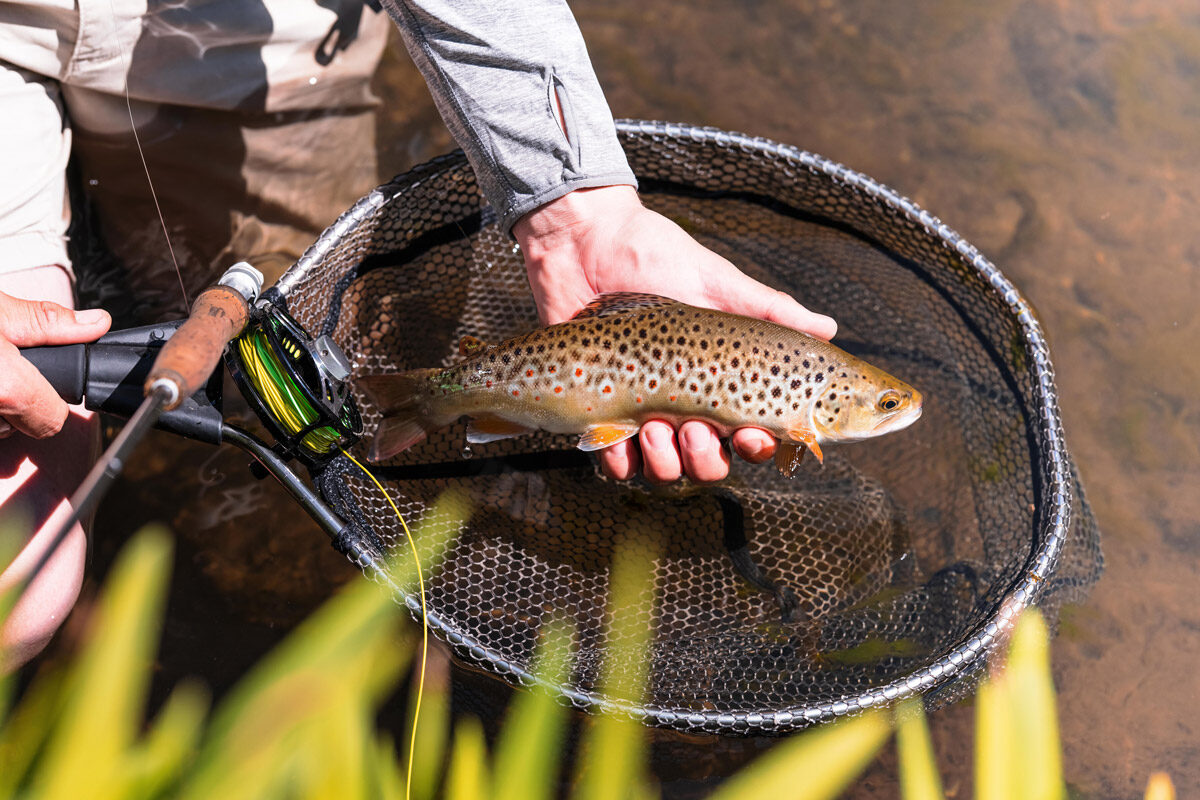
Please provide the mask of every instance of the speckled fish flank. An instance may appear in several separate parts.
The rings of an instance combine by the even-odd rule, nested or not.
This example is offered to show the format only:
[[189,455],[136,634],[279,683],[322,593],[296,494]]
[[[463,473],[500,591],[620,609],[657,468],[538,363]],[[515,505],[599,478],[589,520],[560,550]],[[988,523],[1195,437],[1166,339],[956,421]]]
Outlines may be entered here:
[[806,448],[820,459],[822,443],[862,440],[908,426],[920,416],[922,397],[915,389],[829,343],[770,322],[694,307],[654,295],[604,294],[568,322],[546,327],[492,346],[468,338],[459,346],[465,360],[450,368],[363,377],[360,382],[385,416],[375,436],[371,458],[386,459],[463,415],[471,417],[467,441],[481,443],[537,430],[580,434],[580,449],[591,450],[609,446],[634,435],[642,423],[655,418],[677,423],[691,419],[707,420],[724,436],[743,426],[762,427],[782,442],[775,463],[784,474],[792,474]]

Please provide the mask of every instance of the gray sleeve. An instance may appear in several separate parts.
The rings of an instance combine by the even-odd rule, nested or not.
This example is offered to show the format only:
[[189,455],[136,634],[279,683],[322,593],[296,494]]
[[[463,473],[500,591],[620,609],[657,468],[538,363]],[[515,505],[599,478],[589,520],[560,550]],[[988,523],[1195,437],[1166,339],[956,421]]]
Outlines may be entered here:
[[[612,116],[592,68],[581,33],[564,0],[382,0],[398,25],[408,50],[428,84],[443,119],[471,162],[485,196],[495,209],[506,232],[520,216],[575,189],[620,184],[637,185],[617,138]],[[560,127],[553,99],[556,93],[562,108],[567,134]]]

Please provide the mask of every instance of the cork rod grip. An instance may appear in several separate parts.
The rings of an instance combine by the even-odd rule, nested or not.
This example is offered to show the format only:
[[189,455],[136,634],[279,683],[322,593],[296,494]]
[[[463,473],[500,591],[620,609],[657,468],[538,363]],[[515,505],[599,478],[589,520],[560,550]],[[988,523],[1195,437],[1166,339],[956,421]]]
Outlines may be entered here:
[[249,317],[249,309],[246,301],[239,292],[227,286],[217,285],[207,289],[196,299],[189,317],[163,346],[148,375],[145,385],[146,394],[151,393],[152,387],[165,381],[175,387],[174,397],[164,406],[168,411],[203,387],[216,367],[226,345],[241,332]]

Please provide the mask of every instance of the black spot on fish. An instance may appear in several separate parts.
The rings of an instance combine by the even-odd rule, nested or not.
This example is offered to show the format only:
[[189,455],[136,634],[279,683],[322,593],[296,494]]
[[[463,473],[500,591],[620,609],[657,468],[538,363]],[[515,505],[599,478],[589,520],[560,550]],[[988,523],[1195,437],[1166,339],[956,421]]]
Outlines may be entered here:
[[700,328],[701,329],[699,324],[694,324],[692,328],[692,332],[696,333],[700,332]]
[[731,360],[730,364],[732,368],[737,368],[740,364],[739,358],[735,357]]
[[778,398],[782,393],[780,387],[777,386],[771,389],[771,396],[774,398]]
[[502,362],[505,364],[509,364],[511,361],[511,356],[507,353],[502,356]]
[[737,384],[731,381],[728,385],[728,390],[731,392],[736,392],[737,388]]
[[766,409],[760,407],[759,412],[758,411],[759,416],[765,416],[766,414]]
[[806,359],[802,362],[802,366],[807,369],[811,367],[810,362]]
[[659,360],[662,355],[662,350],[656,347],[652,351],[652,356],[655,360]]
[[743,344],[739,341],[734,341],[731,346],[735,349],[740,349],[742,345]]
[[783,361],[785,364],[790,363],[791,357],[790,355],[786,355],[783,357]]
[[708,341],[702,338],[699,343],[700,349],[704,350],[708,350]]
[[686,343],[686,338],[683,336],[678,336],[675,343],[679,346],[684,346]]
[[725,338],[718,338],[716,341],[716,346],[719,347],[723,346],[725,342]]
[[799,389],[803,382],[799,379],[795,379],[791,381],[790,386],[791,390],[795,390]]
[[[628,352],[628,344],[623,343],[618,346],[618,352],[623,355]],[[605,349],[609,348],[610,343],[606,339],[605,344]]]
[[584,337],[581,342],[582,346],[586,347],[590,346],[591,342],[591,338],[589,337]]
[[818,373],[817,375],[816,373],[814,380],[819,383],[824,381],[824,375],[820,373]]
[[772,375],[777,376],[780,371],[780,367],[777,365],[772,365],[770,369]]
[[812,387],[806,387],[805,392],[805,397],[807,398],[811,398],[812,396]]
[[821,408],[823,403],[819,400],[817,400],[814,405],[815,405],[815,408]]

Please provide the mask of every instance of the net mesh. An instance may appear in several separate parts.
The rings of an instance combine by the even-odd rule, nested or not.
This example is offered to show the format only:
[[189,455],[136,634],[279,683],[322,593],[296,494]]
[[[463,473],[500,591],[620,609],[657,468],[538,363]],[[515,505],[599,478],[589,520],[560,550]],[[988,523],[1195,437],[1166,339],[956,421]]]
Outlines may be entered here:
[[[471,517],[427,583],[430,625],[461,659],[514,682],[527,682],[539,628],[556,615],[576,624],[580,651],[568,683],[557,688],[578,707],[616,709],[653,724],[696,732],[777,734],[912,694],[934,705],[963,695],[1016,612],[1034,601],[1052,614],[1097,579],[1101,565],[1098,533],[1064,446],[1048,352],[1038,324],[1015,288],[973,248],[927,212],[862,175],[791,147],[719,131],[658,123],[624,122],[620,132],[645,202],[750,275],[839,320],[838,345],[914,385],[926,396],[924,417],[908,430],[851,447],[829,446],[824,467],[809,458],[793,480],[735,459],[728,480],[714,486],[610,482],[569,437],[540,433],[464,450],[464,423],[454,424],[375,470],[407,519],[418,519],[445,488],[457,487],[470,499]],[[538,325],[519,251],[496,226],[464,158],[453,154],[417,168],[365,197],[322,236],[276,287],[292,314],[311,331],[331,334],[363,375],[451,364],[462,335],[498,342]],[[635,550],[654,566],[654,592],[626,599],[621,613],[638,617],[653,631],[649,692],[641,704],[618,703],[597,690],[601,663],[628,645],[608,638],[605,622],[609,570],[616,550]],[[365,478],[336,464],[320,479],[341,515],[365,521],[389,555],[405,558],[403,532],[383,497]],[[768,578],[795,593],[798,611],[786,622],[776,595],[750,585],[729,556],[742,545]],[[359,396],[367,432],[380,421],[379,411]]]

